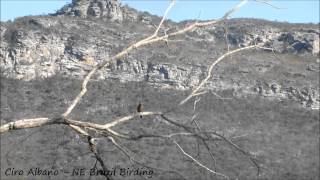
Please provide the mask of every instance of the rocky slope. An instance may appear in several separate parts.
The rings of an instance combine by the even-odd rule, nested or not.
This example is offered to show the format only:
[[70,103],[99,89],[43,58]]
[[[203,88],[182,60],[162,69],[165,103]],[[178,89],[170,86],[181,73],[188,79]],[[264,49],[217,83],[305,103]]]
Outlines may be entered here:
[[[318,151],[319,139],[319,75],[320,71],[319,48],[319,24],[294,24],[274,22],[256,19],[231,19],[225,23],[197,30],[171,39],[168,44],[160,43],[138,49],[122,59],[98,71],[88,86],[89,91],[71,116],[78,119],[103,123],[106,117],[112,119],[135,111],[137,101],[143,101],[149,111],[169,111],[182,99],[207,75],[207,66],[226,51],[224,25],[228,28],[228,40],[231,50],[257,43],[274,48],[274,52],[263,50],[244,51],[228,57],[214,68],[212,77],[205,87],[207,94],[198,102],[197,115],[200,125],[217,130],[232,136],[248,134],[235,142],[242,147],[246,147],[255,154],[268,169],[263,171],[262,179],[315,179],[319,173]],[[73,98],[79,91],[81,81],[94,65],[114,55],[132,43],[153,33],[161,18],[145,12],[139,12],[114,0],[73,0],[71,4],[67,5],[52,15],[21,17],[12,22],[1,22],[0,66],[1,70],[1,124],[17,119],[39,117],[62,113]],[[94,161],[83,141],[74,138],[75,134],[64,128],[49,126],[44,128],[19,131],[1,136],[1,177],[5,167],[25,168],[29,166],[64,169],[71,169],[77,166],[91,167]],[[194,164],[181,163],[181,157],[168,153],[167,148],[175,152],[171,145],[163,142],[144,142],[149,144],[125,142],[136,149],[160,161],[154,161],[154,166],[167,167],[178,170],[191,179],[211,179],[205,176],[203,171],[195,169]],[[214,146],[214,151],[217,155],[218,169],[236,179],[255,179],[255,173],[246,162],[228,149]],[[156,119],[127,126],[122,132],[152,130],[159,129],[160,133],[168,132],[157,124]],[[183,108],[175,110],[170,115],[187,124],[192,117],[193,101],[189,101]],[[108,158],[111,167],[119,164],[125,166],[128,162],[114,149],[101,147]],[[166,21],[160,33],[171,32],[184,27],[193,21],[178,22]],[[178,179],[167,174],[158,173],[155,179]],[[189,152],[197,148],[190,144],[185,144]],[[73,179],[69,176],[62,175],[59,179]],[[53,143],[51,137],[59,137]],[[3,179],[15,179],[15,176],[9,177]],[[16,145],[21,142],[21,146]]]
[[[2,41],[0,51],[1,72],[4,77],[26,80],[46,78],[58,74],[62,74],[68,77],[82,78],[94,65],[115,54],[132,42],[151,34],[160,18],[146,13],[142,13],[121,4],[115,0],[94,0],[86,1],[76,0],[64,7],[56,13],[50,16],[21,17],[12,22],[1,22],[1,37]],[[161,43],[138,50],[122,60],[100,71],[95,79],[118,79],[122,82],[139,81],[146,81],[158,87],[165,87],[183,90],[189,89],[196,85],[206,72],[206,66],[216,57],[224,52],[224,30],[222,25],[196,30],[170,42],[168,47]],[[297,76],[306,76],[310,73],[315,75],[319,73],[319,30],[317,25],[307,24],[297,24],[275,23],[262,20],[246,19],[236,19],[227,21],[228,32],[228,40],[232,48],[241,47],[256,43],[263,43],[269,47],[274,47],[277,56],[284,56],[288,54],[300,59],[304,67],[304,72]],[[243,85],[235,85],[227,80],[212,81],[208,88],[229,89],[227,88],[244,89],[250,94],[255,92],[265,96],[292,98],[296,99],[306,107],[318,109],[319,105],[319,99],[318,82],[304,83],[300,86],[282,82],[259,82],[249,77],[251,83],[247,83],[243,81]],[[271,52],[263,52],[261,64],[248,63],[248,67],[244,70],[239,70],[243,74],[248,74],[254,66],[260,66],[262,73],[266,73],[274,65],[265,65],[271,62],[263,58],[271,55]],[[165,23],[165,28],[172,31],[182,27],[191,22],[174,23],[169,21]],[[244,62],[240,61],[234,67],[240,66]],[[238,76],[233,73],[229,76]],[[289,73],[297,74],[294,72],[282,72]]]

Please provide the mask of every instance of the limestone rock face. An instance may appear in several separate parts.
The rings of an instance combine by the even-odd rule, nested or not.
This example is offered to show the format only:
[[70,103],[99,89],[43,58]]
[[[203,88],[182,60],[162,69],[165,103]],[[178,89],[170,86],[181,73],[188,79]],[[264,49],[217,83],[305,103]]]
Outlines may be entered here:
[[[226,60],[229,64],[218,64],[211,78],[204,88],[206,92],[225,90],[231,90],[238,96],[243,96],[255,94],[268,98],[284,98],[293,99],[306,108],[319,109],[319,86],[317,78],[319,74],[319,30],[317,25],[299,25],[248,19],[234,19],[226,22],[226,26],[218,24],[213,26],[197,29],[171,41],[167,44],[162,42],[136,50],[125,57],[103,68],[96,73],[93,79],[98,80],[112,79],[122,82],[140,82],[144,81],[155,87],[182,90],[189,90],[195,87],[207,74],[208,65],[221,55],[226,52],[225,37],[227,37],[229,47],[233,49],[258,44],[274,49],[274,52],[259,50],[243,55],[233,56]],[[13,22],[1,23],[1,45],[0,49],[1,75],[8,78],[25,80],[42,79],[56,75],[81,79],[97,64],[113,56],[134,42],[146,37],[154,32],[154,26],[161,18],[146,13],[142,13],[126,6],[121,6],[118,0],[75,0],[70,4],[65,6],[55,14],[50,16],[39,16],[18,18]],[[172,31],[183,28],[188,22],[175,23],[170,21],[165,21],[164,28],[160,30],[159,34],[165,34],[167,30]],[[223,28],[227,27],[228,36]]]
[[[271,180],[317,179],[319,170],[319,142],[319,112],[320,108],[319,83],[320,64],[319,49],[319,24],[294,24],[274,22],[257,19],[233,19],[196,30],[174,37],[169,37],[167,42],[163,41],[134,49],[121,58],[109,63],[95,72],[87,85],[87,92],[81,99],[69,117],[82,122],[105,124],[137,112],[139,104],[143,104],[145,111],[164,113],[169,119],[189,127],[201,127],[203,131],[220,133],[242,148],[256,159],[261,168],[260,179]],[[22,119],[45,117],[57,117],[67,109],[81,90],[84,77],[98,64],[110,59],[134,43],[153,34],[161,18],[120,4],[117,0],[73,0],[71,4],[67,5],[53,15],[31,16],[18,18],[13,21],[0,22],[0,124],[10,123],[10,129],[13,130],[20,125],[10,122]],[[8,170],[25,172],[23,176],[3,175],[5,179],[63,179],[67,180],[82,179],[105,179],[101,167],[88,147],[87,138],[76,133],[68,127],[58,124],[41,127],[17,130],[1,134],[1,174]],[[138,175],[149,168],[129,163],[128,158],[107,139],[107,134],[100,135],[91,128],[82,128],[98,141],[97,149],[107,168],[117,170],[124,169],[128,174],[117,173],[112,179],[226,179],[201,169],[185,158],[173,143],[164,139],[150,138],[133,141],[123,138],[116,139],[133,157],[151,167],[157,167],[144,176]],[[247,157],[229,145],[212,136],[215,140],[208,145],[217,161],[217,171],[226,175],[232,179],[257,179],[257,170]],[[177,132],[188,132],[163,120],[163,116],[144,116],[112,128],[116,132],[132,137],[151,134],[167,135]],[[210,168],[215,168],[202,142],[198,142],[192,137],[180,136],[173,137],[191,155]],[[195,21],[173,22],[167,19],[159,30],[159,36],[180,30]],[[233,50],[255,44],[270,48],[245,50],[228,56],[220,62],[208,73],[209,66],[229,50]],[[182,106],[178,106],[207,76],[211,76],[197,94]],[[37,167],[47,172],[58,171],[59,175],[46,177],[46,173],[33,175],[26,172]],[[85,169],[85,176],[77,176],[76,172]],[[91,170],[95,170],[97,174],[92,177]]]
[[111,21],[120,21],[120,23],[123,19],[123,9],[120,4],[118,0],[73,0],[71,4],[67,5],[61,9],[55,14],[58,15],[65,15],[76,16],[84,18],[89,17],[102,18],[106,18]]

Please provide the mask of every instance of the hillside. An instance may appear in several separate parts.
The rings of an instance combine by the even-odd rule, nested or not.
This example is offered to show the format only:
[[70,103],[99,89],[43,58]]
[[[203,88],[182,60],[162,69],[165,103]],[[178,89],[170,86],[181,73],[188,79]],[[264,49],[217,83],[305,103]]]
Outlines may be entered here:
[[[263,166],[261,179],[317,179],[319,175],[319,74],[320,70],[319,49],[320,24],[293,24],[254,19],[231,19],[213,26],[198,29],[170,39],[168,43],[161,42],[137,49],[120,60],[103,68],[96,73],[88,86],[88,92],[71,115],[72,118],[100,123],[135,112],[138,103],[143,102],[146,110],[166,112],[172,110],[169,115],[184,124],[192,124],[194,99],[181,108],[175,108],[207,74],[208,65],[226,52],[225,35],[225,26],[228,30],[228,40],[231,50],[259,43],[275,50],[248,50],[232,55],[215,67],[211,78],[205,87],[207,94],[203,95],[196,108],[197,116],[200,126],[220,132],[229,137],[246,135],[233,141],[253,153]],[[1,70],[1,125],[18,119],[60,115],[80,90],[81,81],[93,66],[113,56],[131,44],[153,33],[161,18],[145,12],[140,12],[127,6],[123,6],[116,0],[76,0],[60,9],[57,13],[48,15],[21,17],[12,22],[1,22],[0,66]],[[54,125],[38,128],[22,130],[1,134],[1,179],[15,179],[20,176],[8,176],[4,174],[8,168],[25,169],[40,167],[49,169],[70,170],[81,167],[89,169],[95,164],[95,160],[82,139],[67,127]],[[208,173],[187,160],[169,142],[154,140],[147,140],[139,142],[122,141],[151,165],[179,171],[188,179],[213,179]],[[235,179],[255,179],[256,172],[246,158],[224,146],[222,141],[211,147],[217,159],[217,170]],[[103,156],[109,167],[131,167],[127,158],[106,140],[101,140]],[[133,122],[117,130],[131,133],[156,131],[160,133],[169,132],[155,117],[149,121]],[[166,21],[160,30],[161,34],[173,32],[195,21],[178,22]],[[175,174],[155,171],[151,179],[182,179]],[[187,151],[192,152],[196,147],[196,143],[191,140],[183,143]],[[65,173],[61,173],[50,179],[80,179]],[[207,153],[198,156],[207,164],[211,163]],[[119,179],[144,179],[139,176],[118,176]],[[23,176],[28,179],[43,179],[43,177]],[[80,178],[89,179],[88,175]],[[93,177],[104,179],[102,176]]]

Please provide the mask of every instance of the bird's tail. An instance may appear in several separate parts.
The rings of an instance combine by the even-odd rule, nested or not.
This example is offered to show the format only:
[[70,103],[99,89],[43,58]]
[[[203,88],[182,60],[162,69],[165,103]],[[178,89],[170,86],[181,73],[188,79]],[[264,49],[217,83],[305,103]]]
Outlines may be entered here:
[[142,115],[140,115],[140,118],[142,118]]

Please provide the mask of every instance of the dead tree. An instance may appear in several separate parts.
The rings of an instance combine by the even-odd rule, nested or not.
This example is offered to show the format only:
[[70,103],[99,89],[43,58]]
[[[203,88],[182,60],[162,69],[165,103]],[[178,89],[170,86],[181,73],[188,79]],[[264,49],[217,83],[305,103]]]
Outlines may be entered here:
[[[201,22],[195,22],[186,26],[182,29],[163,35],[159,35],[159,31],[163,24],[169,11],[174,6],[175,0],[171,3],[165,12],[163,17],[153,34],[139,41],[134,43],[114,56],[94,66],[83,80],[79,94],[75,97],[71,103],[62,114],[53,118],[43,117],[28,119],[23,119],[17,120],[1,125],[0,130],[1,134],[15,130],[45,126],[56,124],[67,126],[74,130],[86,139],[89,146],[90,150],[94,155],[104,171],[108,170],[96,147],[100,145],[97,139],[88,133],[92,130],[104,137],[109,139],[132,163],[145,167],[165,171],[170,171],[177,174],[183,178],[180,172],[156,167],[152,167],[134,158],[132,154],[124,146],[119,143],[120,139],[135,141],[147,138],[157,138],[172,142],[182,154],[196,165],[204,169],[214,175],[229,179],[227,175],[216,171],[215,167],[210,168],[187,152],[175,138],[177,137],[186,138],[192,137],[198,139],[204,146],[207,152],[209,153],[214,164],[216,164],[216,160],[210,149],[209,143],[217,140],[226,142],[230,147],[243,154],[253,165],[257,170],[258,175],[260,172],[260,166],[256,159],[247,151],[237,145],[229,138],[215,131],[201,128],[196,122],[194,126],[188,126],[178,122],[173,118],[169,116],[167,112],[153,112],[141,111],[111,120],[106,120],[104,124],[99,124],[71,119],[69,116],[87,91],[87,85],[95,72],[106,66],[116,62],[133,51],[137,50],[141,47],[161,42],[170,42],[171,38],[194,30],[201,27],[213,26],[219,23],[223,23],[232,13],[236,11],[248,1],[243,0],[229,11],[221,18],[216,20]],[[128,135],[114,130],[114,126],[122,126],[135,119],[139,121],[144,121],[148,119],[138,117],[147,117],[152,116],[157,117],[162,121],[166,122],[168,126],[173,126],[181,130],[171,134],[155,135],[157,134],[141,134],[137,136]],[[211,77],[213,69],[216,65],[227,57],[238,52],[253,49],[268,49],[258,44],[250,46],[228,51],[208,66],[207,76],[193,89],[191,93],[177,104],[176,107],[182,106],[192,99],[207,93],[203,88]],[[112,177],[106,175],[106,179],[112,179]],[[194,104],[199,100],[195,99]]]

